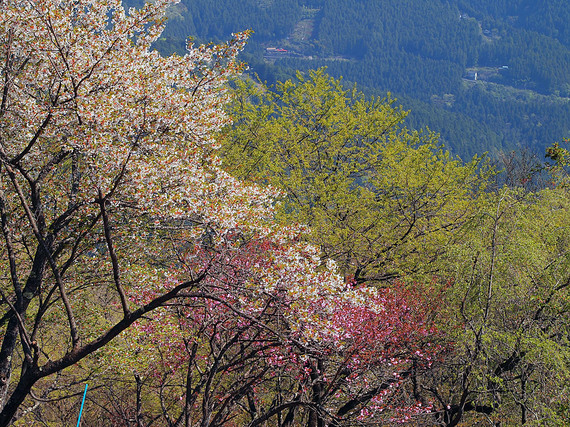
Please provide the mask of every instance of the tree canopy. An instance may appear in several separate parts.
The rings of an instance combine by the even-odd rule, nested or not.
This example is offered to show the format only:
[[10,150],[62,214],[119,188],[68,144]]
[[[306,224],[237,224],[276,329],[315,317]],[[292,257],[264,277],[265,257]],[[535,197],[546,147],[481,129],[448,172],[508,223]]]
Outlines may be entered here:
[[355,89],[343,89],[341,81],[331,78],[321,69],[304,76],[298,73],[298,82],[286,81],[269,90],[246,82],[237,82],[237,92],[230,106],[230,113],[235,119],[233,127],[224,134],[222,155],[227,169],[237,176],[259,184],[268,184],[284,191],[279,213],[284,222],[294,221],[310,226],[312,243],[319,244],[324,257],[336,260],[346,275],[360,282],[381,281],[400,276],[437,272],[437,259],[448,245],[458,238],[460,226],[473,217],[477,195],[485,188],[487,175],[483,160],[477,157],[465,164],[451,155],[440,146],[436,135],[428,131],[410,131],[402,125],[407,113],[388,99],[367,99]]
[[[234,175],[281,191],[278,217],[282,222],[299,221],[309,226],[308,241],[321,247],[321,258],[336,260],[347,278],[391,289],[421,288],[438,307],[436,323],[443,332],[448,352],[420,378],[414,378],[414,397],[421,402],[433,402],[432,422],[447,426],[487,422],[533,425],[549,420],[563,426],[567,417],[566,386],[570,372],[567,346],[569,273],[567,240],[568,196],[567,180],[568,150],[556,143],[546,152],[553,162],[548,168],[553,186],[529,186],[529,182],[546,167],[505,158],[509,176],[503,179],[479,157],[466,164],[443,151],[433,133],[408,131],[403,125],[406,114],[389,99],[368,100],[355,89],[349,90],[319,69],[271,88],[239,80],[229,110],[235,120],[223,133],[222,153],[225,167]],[[424,279],[436,284],[428,290],[419,285]]]
[[[0,4],[0,240],[0,425],[67,425],[75,423],[85,382],[90,385],[82,421],[88,425],[333,427],[360,425],[473,425],[507,423],[511,425],[568,424],[570,285],[568,151],[558,143],[547,149],[550,165],[504,157],[510,175],[502,181],[483,158],[461,161],[442,148],[435,133],[406,128],[407,113],[390,98],[368,98],[318,69],[271,87],[243,78],[237,56],[249,34],[238,33],[225,43],[187,47],[185,55],[162,56],[151,47],[161,36],[171,0],[159,0],[126,12],[119,0],[6,0]],[[275,11],[273,2],[251,2],[258,10]],[[539,172],[542,186],[527,184]]]
[[[0,114],[0,218],[2,229],[0,292],[0,323],[3,332],[0,350],[0,425],[69,424],[77,411],[74,396],[84,381],[90,383],[90,407],[82,419],[92,425],[262,425],[269,421],[284,425],[339,425],[422,414],[429,411],[407,394],[410,375],[420,376],[441,350],[429,303],[411,291],[379,290],[344,281],[332,260],[323,265],[318,249],[306,242],[303,226],[275,221],[274,198],[279,192],[239,180],[220,168],[218,132],[230,121],[223,108],[230,98],[226,81],[242,70],[235,57],[244,44],[248,33],[236,33],[227,44],[188,46],[186,55],[164,57],[150,48],[164,29],[163,18],[170,0],[160,0],[126,12],[119,0],[7,0],[0,4],[0,60],[2,75]],[[399,408],[401,412],[383,413],[389,407]]]

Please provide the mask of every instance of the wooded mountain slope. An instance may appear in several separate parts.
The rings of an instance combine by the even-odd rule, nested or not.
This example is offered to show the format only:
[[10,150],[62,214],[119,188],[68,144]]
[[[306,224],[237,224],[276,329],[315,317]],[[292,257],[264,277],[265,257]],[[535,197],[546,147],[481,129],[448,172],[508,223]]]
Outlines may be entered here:
[[[518,147],[529,147],[541,154],[546,146],[569,135],[570,91],[570,50],[569,9],[565,1],[551,0],[537,3],[526,0],[504,1],[481,0],[473,1],[458,0],[446,1],[395,0],[373,1],[343,0],[286,0],[282,1],[260,0],[231,1],[183,0],[169,11],[170,18],[163,36],[156,46],[161,52],[183,51],[186,37],[193,36],[199,42],[227,39],[232,32],[253,28],[254,33],[242,58],[251,65],[251,71],[270,83],[293,76],[295,70],[307,70],[327,66],[329,74],[357,84],[368,94],[380,95],[389,91],[412,112],[407,122],[410,127],[428,127],[441,134],[442,139],[453,152],[466,158],[477,152],[508,150]],[[125,0],[128,6],[140,6],[142,0]]]

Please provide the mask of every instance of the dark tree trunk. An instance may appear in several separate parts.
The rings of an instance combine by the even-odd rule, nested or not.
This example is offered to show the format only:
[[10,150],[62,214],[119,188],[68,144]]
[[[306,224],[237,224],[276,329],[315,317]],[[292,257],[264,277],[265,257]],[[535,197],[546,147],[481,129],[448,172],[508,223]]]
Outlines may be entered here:
[[[23,319],[30,303],[33,298],[37,293],[43,281],[44,271],[47,261],[47,257],[44,249],[38,248],[32,265],[32,269],[28,277],[27,281],[20,298],[18,298],[14,305],[18,313],[9,310],[3,320],[7,320],[7,324],[0,350],[0,408],[4,408],[8,404],[7,399],[10,381],[12,374],[12,361],[15,349],[18,342],[19,330],[20,325],[17,314]],[[51,250],[51,239],[46,242],[47,250]],[[0,426],[6,425],[1,423]],[[24,368],[26,363],[24,360]]]

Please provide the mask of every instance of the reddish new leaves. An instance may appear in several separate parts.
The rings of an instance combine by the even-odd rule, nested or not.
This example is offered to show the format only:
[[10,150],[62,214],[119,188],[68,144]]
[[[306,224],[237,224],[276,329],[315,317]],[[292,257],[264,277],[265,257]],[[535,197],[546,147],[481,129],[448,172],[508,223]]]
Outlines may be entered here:
[[[206,249],[197,251],[216,272],[214,281],[206,285],[210,293],[206,296],[188,295],[152,321],[141,323],[137,328],[136,351],[161,355],[148,365],[149,389],[163,389],[167,383],[179,393],[181,404],[161,413],[167,419],[190,417],[194,423],[206,420],[212,425],[260,425],[271,417],[296,426],[314,420],[340,425],[358,420],[364,422],[412,420],[414,415],[430,412],[429,402],[421,402],[412,387],[442,350],[436,342],[439,335],[429,320],[433,312],[420,292],[413,292],[400,283],[392,289],[375,290],[347,285],[340,289],[328,289],[323,282],[314,291],[304,275],[294,278],[288,270],[295,262],[291,260],[281,266],[275,264],[289,245],[280,245],[266,238],[239,243],[235,234],[234,244],[226,246],[225,251],[213,254]],[[304,261],[319,271],[318,261],[306,252]],[[277,272],[280,280],[271,287],[263,284]],[[306,298],[309,292],[314,292],[314,297]],[[150,408],[145,416],[152,417]],[[169,400],[163,393],[160,399]]]

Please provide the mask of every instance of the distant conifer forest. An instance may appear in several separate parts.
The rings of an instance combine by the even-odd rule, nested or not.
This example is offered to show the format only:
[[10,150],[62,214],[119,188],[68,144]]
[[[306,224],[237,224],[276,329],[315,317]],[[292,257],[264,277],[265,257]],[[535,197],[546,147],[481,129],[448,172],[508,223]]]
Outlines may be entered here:
[[[170,8],[165,32],[155,47],[165,54],[184,51],[187,37],[192,36],[196,43],[227,40],[233,32],[250,29],[254,32],[241,59],[249,64],[251,74],[270,84],[294,77],[297,70],[305,71],[326,67],[329,74],[349,84],[356,83],[365,94],[382,96],[389,92],[410,112],[405,124],[411,128],[428,128],[441,134],[441,139],[452,152],[465,158],[485,152],[493,154],[525,148],[542,155],[547,146],[570,135],[570,26],[570,9],[565,1],[555,0],[536,2],[525,0],[456,0],[446,1],[396,0],[374,1],[344,0],[263,0],[229,1],[184,0]],[[142,0],[125,0],[128,6],[142,6]]]

